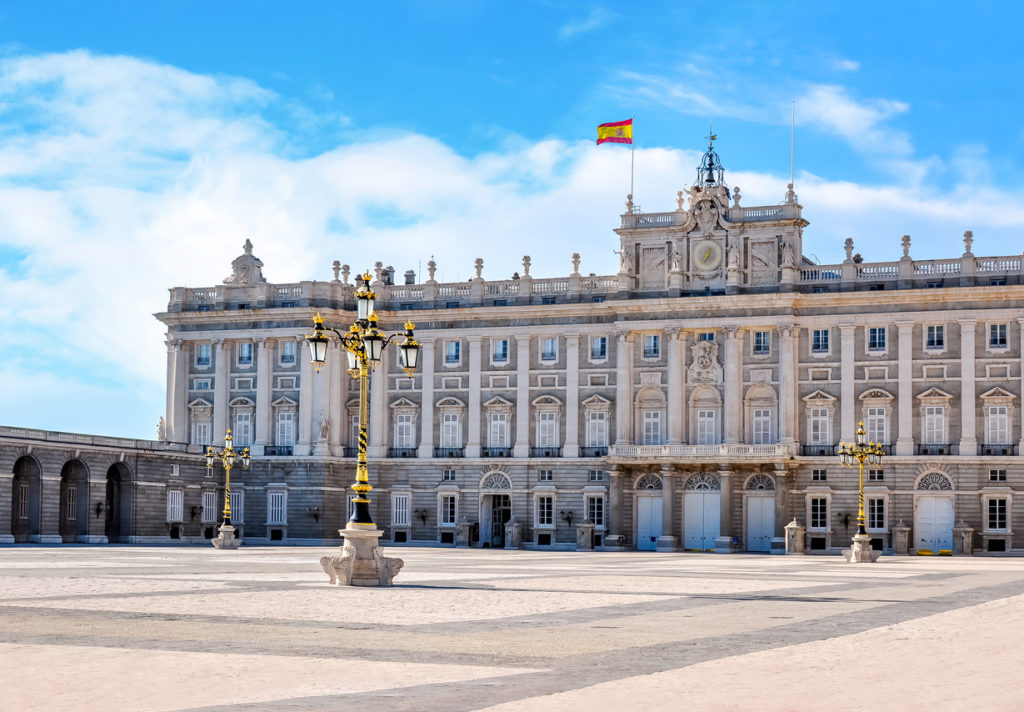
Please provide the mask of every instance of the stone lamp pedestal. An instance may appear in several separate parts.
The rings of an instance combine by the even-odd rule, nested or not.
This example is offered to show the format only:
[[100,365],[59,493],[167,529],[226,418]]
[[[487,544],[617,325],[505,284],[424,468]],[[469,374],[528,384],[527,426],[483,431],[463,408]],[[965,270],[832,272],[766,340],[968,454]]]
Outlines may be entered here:
[[326,556],[321,558],[320,563],[330,579],[331,584],[359,586],[390,586],[404,564],[403,560],[382,556],[378,540],[384,532],[375,528],[354,527],[350,525],[338,532],[344,537],[344,543],[340,548],[340,556]]
[[229,524],[224,524],[219,529],[219,536],[211,540],[214,547],[218,549],[236,549],[240,546],[241,542],[236,536],[236,531],[234,527]]
[[866,534],[856,534],[853,538],[852,548],[843,550],[843,554],[848,563],[874,563],[882,553],[871,548],[871,537]]

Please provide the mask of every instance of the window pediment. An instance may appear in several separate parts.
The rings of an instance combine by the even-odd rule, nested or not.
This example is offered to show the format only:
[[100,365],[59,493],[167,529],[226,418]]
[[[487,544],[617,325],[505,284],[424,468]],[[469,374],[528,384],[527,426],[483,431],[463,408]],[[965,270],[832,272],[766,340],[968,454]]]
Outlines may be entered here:
[[658,387],[649,386],[640,390],[635,399],[636,404],[641,407],[663,407],[666,403],[666,399],[662,389]]
[[436,402],[435,406],[440,409],[444,409],[449,411],[457,409],[461,409],[465,408],[465,403],[459,399],[454,397],[449,396],[441,399]]
[[810,406],[824,407],[833,406],[838,399],[821,390],[817,390],[812,393],[802,398],[802,400]]
[[287,397],[282,397],[270,403],[273,408],[279,410],[297,410],[298,404],[297,402]]
[[770,386],[762,384],[758,384],[750,387],[747,391],[745,399],[747,403],[774,404],[778,401],[775,390]]
[[187,405],[190,409],[195,411],[205,409],[212,409],[212,404],[209,402],[201,398],[196,398]]
[[229,402],[229,406],[233,408],[254,408],[255,406],[254,402],[248,398],[242,397],[238,397]]
[[549,408],[547,409],[557,408],[562,406],[562,401],[555,397],[550,395],[542,395],[532,401],[532,405],[539,408]]
[[923,404],[946,405],[953,399],[952,395],[940,390],[936,388],[931,388],[926,391],[918,395],[917,399]]
[[879,388],[874,388],[866,391],[859,396],[860,400],[865,401],[894,401],[894,396],[888,392]]
[[595,394],[584,400],[581,403],[586,410],[609,410],[613,402],[599,395]]
[[418,411],[419,407],[417,404],[403,397],[398,399],[391,403],[390,407],[397,411]]
[[515,406],[512,402],[500,396],[495,396],[483,403],[484,407],[489,410],[510,410]]
[[999,387],[995,387],[978,396],[984,401],[992,403],[1010,403],[1016,399],[1015,395]]

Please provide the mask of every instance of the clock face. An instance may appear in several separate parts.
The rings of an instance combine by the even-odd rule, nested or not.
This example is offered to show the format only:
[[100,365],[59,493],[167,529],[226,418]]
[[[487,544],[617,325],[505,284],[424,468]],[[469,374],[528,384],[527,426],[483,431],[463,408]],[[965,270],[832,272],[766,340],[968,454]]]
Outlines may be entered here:
[[722,261],[722,249],[719,243],[712,240],[703,240],[696,242],[692,249],[692,264],[695,269],[701,271],[709,271],[717,269],[720,265]]

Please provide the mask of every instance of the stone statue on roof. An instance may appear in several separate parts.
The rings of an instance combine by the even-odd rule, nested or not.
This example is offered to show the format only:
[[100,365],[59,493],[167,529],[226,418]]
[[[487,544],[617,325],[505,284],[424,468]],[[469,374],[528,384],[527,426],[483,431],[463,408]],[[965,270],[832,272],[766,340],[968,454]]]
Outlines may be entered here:
[[252,255],[253,244],[247,238],[243,247],[244,253],[232,261],[232,274],[223,280],[225,284],[246,285],[266,283],[266,279],[262,275],[261,269],[263,265],[262,261]]

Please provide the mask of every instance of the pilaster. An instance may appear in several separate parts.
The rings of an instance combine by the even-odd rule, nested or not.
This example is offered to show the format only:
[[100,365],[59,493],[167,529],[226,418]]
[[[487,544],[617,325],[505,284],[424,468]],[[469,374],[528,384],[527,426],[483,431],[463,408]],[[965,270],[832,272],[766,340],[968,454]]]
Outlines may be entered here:
[[466,338],[469,342],[468,409],[468,438],[465,456],[471,458],[480,458],[481,444],[481,354],[482,336],[470,336]]
[[186,356],[182,349],[183,343],[181,339],[168,339],[166,342],[168,350],[167,377],[167,391],[165,437],[169,442],[187,442],[189,438],[186,412],[188,387],[186,371]]
[[420,422],[421,432],[418,458],[431,458],[433,454],[434,399],[434,378],[435,342],[429,338],[421,341],[420,361],[422,382],[421,391],[421,399]]
[[845,442],[853,442],[855,438],[855,338],[855,326],[851,324],[840,324],[841,389],[840,404],[840,441]]
[[743,338],[742,333],[736,326],[727,326],[722,329],[725,338],[724,391],[724,443],[733,444],[741,442],[742,436],[742,393],[741,372],[742,344]]
[[579,342],[580,336],[576,334],[567,334],[565,338],[566,344],[566,374],[565,439],[563,450],[563,457],[578,457],[579,453]]
[[619,332],[616,337],[616,444],[630,444],[634,441],[633,418],[633,342],[631,336],[628,332]]
[[381,458],[385,456],[385,449],[388,418],[387,396],[389,381],[389,355],[382,358],[377,368],[370,376],[369,413],[370,422],[368,436],[368,446],[367,453],[368,457]]
[[682,335],[679,329],[671,328],[666,330],[668,369],[668,445],[680,444],[684,442],[686,404],[684,396],[684,373],[681,343]]
[[792,445],[797,441],[796,410],[798,384],[795,341],[798,337],[800,327],[792,326],[782,326],[780,330],[780,376],[779,380],[780,392],[780,417],[779,439],[781,444]]
[[976,434],[976,373],[975,369],[976,347],[976,319],[959,319],[961,343],[961,387],[960,402],[961,424],[961,437],[959,447],[959,455],[976,455],[978,444]]
[[899,378],[898,391],[898,435],[896,443],[896,455],[912,455],[914,451],[914,445],[912,425],[912,417],[914,408],[912,386],[913,367],[912,360],[912,346],[913,322],[898,322],[898,374]]
[[[264,455],[266,445],[270,443],[271,417],[272,369],[271,358],[267,348],[267,340],[263,337],[257,337],[253,339],[256,344],[257,373],[256,386],[256,404],[254,416],[254,440],[251,452],[255,457]],[[296,357],[304,357],[301,353]]]
[[514,457],[527,457],[529,453],[529,383],[530,361],[530,337],[525,335],[516,335],[517,356],[516,387],[516,428],[513,452]]
[[331,341],[328,351],[328,358],[332,364],[329,381],[328,414],[329,422],[328,449],[331,455],[337,456],[341,455],[341,441],[344,431],[344,420],[343,416],[346,386],[349,379],[346,371],[347,359],[343,347],[339,341]]
[[215,367],[214,390],[213,427],[212,439],[213,443],[222,442],[226,433],[228,418],[228,395],[229,391],[227,354],[224,339],[215,339],[211,341],[214,348]]
[[[313,387],[313,370],[311,362],[306,358],[301,358],[297,434],[297,442],[294,449],[294,454],[298,456],[307,456],[311,454],[312,450]],[[301,337],[298,337],[297,352],[303,346]]]

